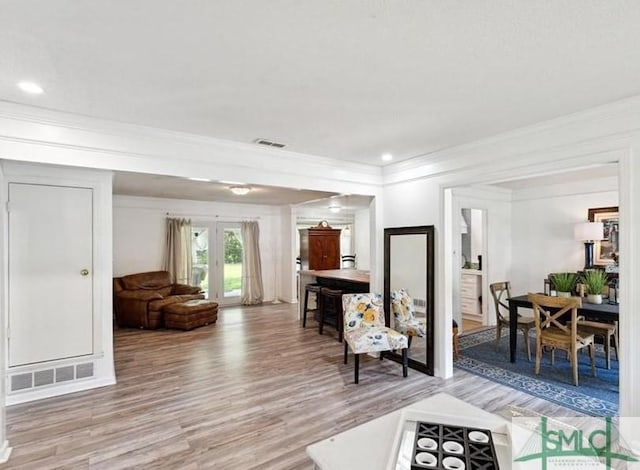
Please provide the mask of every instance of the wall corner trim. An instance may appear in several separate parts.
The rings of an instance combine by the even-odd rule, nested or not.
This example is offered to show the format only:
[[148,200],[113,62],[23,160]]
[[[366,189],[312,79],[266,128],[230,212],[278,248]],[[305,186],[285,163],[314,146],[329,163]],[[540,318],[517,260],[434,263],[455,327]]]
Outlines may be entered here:
[[4,463],[8,461],[12,451],[12,449],[9,445],[9,441],[5,440],[0,447],[0,464]]

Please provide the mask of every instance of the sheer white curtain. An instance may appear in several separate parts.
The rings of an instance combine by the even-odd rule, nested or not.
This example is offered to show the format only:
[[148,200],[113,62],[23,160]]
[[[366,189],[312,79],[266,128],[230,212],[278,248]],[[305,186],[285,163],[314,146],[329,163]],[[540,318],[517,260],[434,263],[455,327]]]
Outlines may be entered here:
[[167,218],[166,231],[166,241],[165,248],[164,269],[170,273],[174,282],[191,285],[192,270],[191,221],[188,219],[183,219]]
[[249,305],[260,304],[263,300],[263,287],[261,269],[261,262],[259,244],[259,227],[258,223],[254,221],[241,223],[241,232],[243,244],[243,264],[242,287],[242,305]]

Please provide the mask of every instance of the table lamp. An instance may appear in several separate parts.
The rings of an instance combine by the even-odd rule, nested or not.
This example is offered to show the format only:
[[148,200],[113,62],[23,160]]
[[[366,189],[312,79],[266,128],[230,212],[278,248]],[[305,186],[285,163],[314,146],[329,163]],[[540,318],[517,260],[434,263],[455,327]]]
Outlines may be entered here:
[[574,226],[574,237],[576,241],[583,241],[585,248],[585,264],[584,269],[592,269],[594,266],[594,258],[593,251],[594,241],[599,241],[604,239],[603,232],[604,234],[604,227],[602,222],[584,222]]

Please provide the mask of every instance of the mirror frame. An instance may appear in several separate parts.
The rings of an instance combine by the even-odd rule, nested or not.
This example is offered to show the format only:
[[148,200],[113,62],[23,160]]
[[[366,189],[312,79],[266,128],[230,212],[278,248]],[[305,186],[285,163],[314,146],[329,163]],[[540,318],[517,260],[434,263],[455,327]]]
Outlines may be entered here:
[[[408,359],[408,364],[411,368],[434,376],[434,295],[435,291],[434,286],[434,225],[423,226],[388,228],[384,228],[384,299],[385,323],[388,328],[391,324],[390,277],[390,262],[391,258],[390,247],[392,236],[426,234],[426,298],[426,357],[424,363],[411,358]],[[402,364],[402,356],[394,352],[385,352],[383,356]]]

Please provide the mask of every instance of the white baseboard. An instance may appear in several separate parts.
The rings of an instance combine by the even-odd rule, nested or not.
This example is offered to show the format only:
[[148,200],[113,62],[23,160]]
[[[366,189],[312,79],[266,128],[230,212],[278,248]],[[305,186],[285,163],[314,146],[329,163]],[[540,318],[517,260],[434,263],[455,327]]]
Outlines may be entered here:
[[0,448],[0,463],[4,463],[8,461],[11,453],[12,449],[9,445],[9,444],[8,440],[5,440]]

